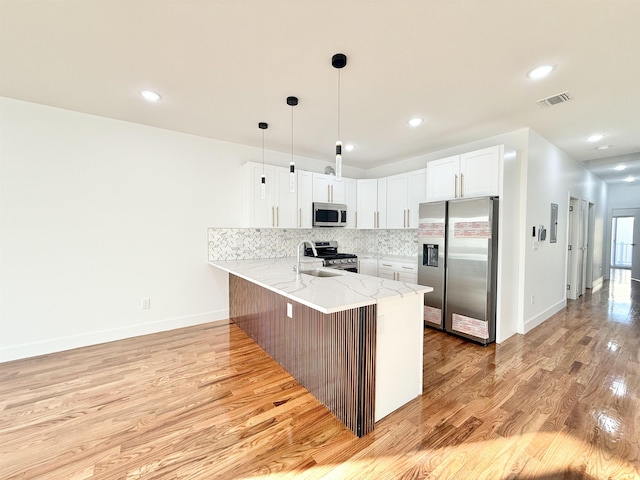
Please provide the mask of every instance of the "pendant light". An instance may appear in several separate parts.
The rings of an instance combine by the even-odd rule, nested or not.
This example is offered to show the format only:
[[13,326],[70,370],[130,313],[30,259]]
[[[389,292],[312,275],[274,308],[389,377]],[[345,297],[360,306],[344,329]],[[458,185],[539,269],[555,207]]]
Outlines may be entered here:
[[258,122],[258,126],[262,131],[262,158],[263,172],[261,176],[261,199],[266,199],[266,184],[265,165],[264,161],[265,155],[265,131],[268,127],[268,124],[265,122]]
[[295,192],[295,166],[293,150],[294,128],[294,109],[293,107],[298,105],[298,98],[294,96],[290,96],[286,98],[287,105],[291,106],[291,159],[289,167],[290,175],[290,179],[289,190],[291,193]]
[[342,143],[340,139],[340,70],[347,65],[347,56],[341,53],[333,54],[332,61],[332,66],[338,70],[337,102],[337,125],[336,156],[335,170],[336,180],[341,180],[342,176]]

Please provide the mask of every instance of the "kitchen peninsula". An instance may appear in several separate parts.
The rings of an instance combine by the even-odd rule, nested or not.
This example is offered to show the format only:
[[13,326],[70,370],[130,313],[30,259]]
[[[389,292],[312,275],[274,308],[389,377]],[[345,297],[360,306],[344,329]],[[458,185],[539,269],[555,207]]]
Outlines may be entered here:
[[229,317],[321,402],[356,435],[362,436],[374,429],[374,423],[422,393],[423,297],[432,288],[370,276],[321,268],[312,260],[305,260],[303,267],[319,276],[294,272],[295,258],[211,261],[210,265],[229,273]]

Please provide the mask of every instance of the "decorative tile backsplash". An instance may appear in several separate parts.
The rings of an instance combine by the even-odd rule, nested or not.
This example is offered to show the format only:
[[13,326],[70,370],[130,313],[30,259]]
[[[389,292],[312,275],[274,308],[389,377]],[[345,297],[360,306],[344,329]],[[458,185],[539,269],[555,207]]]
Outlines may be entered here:
[[417,229],[393,230],[320,229],[219,228],[212,227],[208,229],[208,261],[261,258],[274,258],[294,256],[296,247],[302,240],[315,241],[325,241],[334,240],[338,242],[339,252],[350,253],[364,253],[413,256],[418,253]]

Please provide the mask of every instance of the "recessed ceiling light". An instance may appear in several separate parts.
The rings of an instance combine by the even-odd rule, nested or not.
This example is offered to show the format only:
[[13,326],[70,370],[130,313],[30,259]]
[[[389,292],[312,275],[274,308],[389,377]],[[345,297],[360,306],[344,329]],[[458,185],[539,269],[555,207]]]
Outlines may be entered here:
[[421,118],[416,117],[411,119],[408,122],[409,125],[413,127],[416,127],[422,124],[424,120]]
[[596,142],[603,139],[605,135],[601,134],[594,134],[586,138],[586,140],[589,142]]
[[596,147],[596,150],[607,150],[612,148],[612,145],[603,145]]
[[352,144],[346,144],[348,145],[344,145],[346,146],[344,147],[346,151],[350,151],[349,152],[354,150],[355,148],[356,147]]
[[530,71],[527,75],[529,78],[534,79],[539,79],[545,77],[555,69],[555,65],[544,65],[536,68]]
[[156,92],[149,90],[144,90],[140,91],[141,96],[144,98],[148,101],[153,102],[155,102],[161,99],[161,95]]
[[624,179],[625,182],[630,183],[635,181],[635,178],[633,176],[629,176]]
[[617,171],[622,171],[626,169],[626,166],[624,165],[617,165],[614,169]]

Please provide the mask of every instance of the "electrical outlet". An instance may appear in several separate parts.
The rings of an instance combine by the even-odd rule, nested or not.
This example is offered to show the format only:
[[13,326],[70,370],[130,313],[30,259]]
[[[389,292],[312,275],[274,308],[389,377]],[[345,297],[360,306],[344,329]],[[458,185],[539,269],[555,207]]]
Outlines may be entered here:
[[287,316],[288,318],[292,318],[293,314],[292,309],[292,304],[288,303],[287,304]]
[[143,309],[150,309],[150,298],[144,298],[141,300],[142,308]]
[[530,301],[532,306],[534,303],[535,299],[534,295],[531,295],[531,299]]

